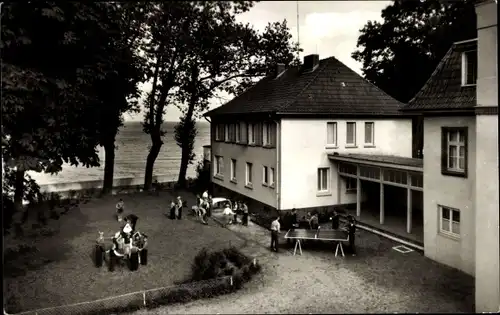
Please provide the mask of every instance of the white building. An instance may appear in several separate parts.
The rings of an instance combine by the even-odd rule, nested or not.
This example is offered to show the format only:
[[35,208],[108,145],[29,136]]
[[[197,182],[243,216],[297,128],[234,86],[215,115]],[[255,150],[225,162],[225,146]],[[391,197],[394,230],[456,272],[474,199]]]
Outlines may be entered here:
[[[423,249],[426,256],[474,276],[476,280],[476,312],[496,312],[500,306],[500,270],[498,142],[497,13],[496,0],[484,0],[476,3],[478,38],[454,44],[420,92],[406,105],[401,104],[359,76],[333,57],[322,60],[316,55],[305,56],[303,70],[277,68],[276,74],[263,79],[256,86],[224,105],[206,114],[212,118],[212,138],[211,147],[213,182],[217,194],[247,198],[253,211],[265,216],[295,208],[302,213],[313,210],[324,212],[339,204],[357,216],[360,223],[393,234]],[[412,118],[421,114],[424,119],[424,159],[418,159],[412,135]]]
[[497,312],[500,305],[499,222],[498,183],[498,115],[497,40],[497,4],[492,0],[476,2],[478,38],[454,44],[439,65],[433,75],[422,89],[408,105],[408,112],[421,112],[424,116],[424,216],[425,220],[424,243],[426,256],[475,276],[476,282],[476,311]]

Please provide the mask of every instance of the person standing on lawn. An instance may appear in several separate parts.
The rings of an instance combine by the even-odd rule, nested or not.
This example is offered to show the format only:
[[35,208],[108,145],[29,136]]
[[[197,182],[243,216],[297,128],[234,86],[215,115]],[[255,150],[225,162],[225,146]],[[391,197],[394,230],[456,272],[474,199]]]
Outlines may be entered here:
[[182,218],[182,214],[183,202],[181,197],[179,195],[177,198],[176,211],[177,209],[176,214],[178,220],[181,220]]
[[176,219],[176,208],[177,206],[175,201],[173,199],[170,204],[170,214],[169,218],[172,220]]
[[352,255],[352,256],[356,256],[355,238],[356,226],[356,222],[354,217],[350,215],[348,218],[348,223],[347,228],[349,239],[349,244],[351,249]]
[[234,215],[233,220],[234,224],[237,224],[238,222],[238,216],[239,206],[239,202],[237,201],[233,201],[233,210],[232,208]]
[[224,210],[223,209],[224,222],[226,226],[233,223],[232,222],[232,221],[234,214],[230,206],[230,202],[226,203]]
[[272,220],[271,227],[271,250],[278,252],[278,236],[280,232],[280,225],[279,220],[279,216],[278,214],[273,222]]
[[124,201],[120,198],[117,204],[116,205],[116,215],[118,222],[121,222],[123,219],[124,205]]
[[248,207],[245,202],[240,202],[240,208],[243,212],[243,217],[242,221],[243,225],[248,226],[248,221],[249,211]]
[[336,210],[333,211],[333,215],[330,219],[332,220],[332,229],[337,230],[339,229],[340,221],[340,217]]

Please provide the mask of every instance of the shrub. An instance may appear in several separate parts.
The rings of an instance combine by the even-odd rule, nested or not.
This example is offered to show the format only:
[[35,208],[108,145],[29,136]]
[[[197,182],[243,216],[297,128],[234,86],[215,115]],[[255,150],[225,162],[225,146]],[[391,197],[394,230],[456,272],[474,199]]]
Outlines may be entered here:
[[241,268],[243,265],[248,264],[252,261],[245,255],[240,252],[236,247],[233,246],[231,247],[223,250],[224,255],[231,261],[235,264],[237,268]]

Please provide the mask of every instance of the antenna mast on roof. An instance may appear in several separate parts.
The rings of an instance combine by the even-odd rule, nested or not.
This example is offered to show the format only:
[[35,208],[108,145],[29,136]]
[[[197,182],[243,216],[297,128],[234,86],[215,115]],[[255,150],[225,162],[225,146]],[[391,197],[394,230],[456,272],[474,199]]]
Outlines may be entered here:
[[[296,1],[297,20],[297,44],[300,48],[300,34],[299,17],[299,1]],[[297,57],[300,61],[300,52],[301,51],[297,50]]]

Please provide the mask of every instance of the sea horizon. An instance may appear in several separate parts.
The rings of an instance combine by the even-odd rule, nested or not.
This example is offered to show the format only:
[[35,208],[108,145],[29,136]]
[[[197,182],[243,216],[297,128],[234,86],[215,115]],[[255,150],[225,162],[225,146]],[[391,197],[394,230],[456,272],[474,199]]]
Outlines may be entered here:
[[[116,140],[114,179],[125,178],[144,177],[146,160],[151,144],[151,140],[148,134],[144,133],[142,129],[142,121],[126,121],[119,131]],[[87,168],[82,166],[76,167],[66,164],[63,165],[62,171],[54,175],[30,171],[28,174],[40,185],[71,183],[90,181],[102,180],[104,176],[104,164],[105,160],[104,149],[98,146],[98,153],[100,160],[100,167]],[[163,138],[164,143],[156,160],[154,165],[153,176],[160,176],[172,181],[177,181],[180,166],[181,156],[181,149],[176,143],[174,137],[174,128],[178,121],[167,121],[162,125],[167,133]],[[195,143],[195,161],[188,168],[186,177],[195,177],[197,163],[203,159],[203,145],[210,145],[210,124],[205,121],[198,121],[197,126],[198,134]]]

